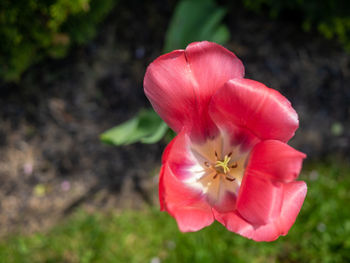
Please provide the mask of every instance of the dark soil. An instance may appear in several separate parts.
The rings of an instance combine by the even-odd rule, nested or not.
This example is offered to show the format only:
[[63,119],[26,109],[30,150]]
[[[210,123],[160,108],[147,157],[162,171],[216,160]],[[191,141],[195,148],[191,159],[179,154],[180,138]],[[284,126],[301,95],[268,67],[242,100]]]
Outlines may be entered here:
[[[132,117],[139,109],[150,106],[143,93],[142,82],[146,66],[162,52],[163,38],[174,5],[173,1],[147,1],[141,2],[132,0],[119,6],[101,27],[99,36],[86,47],[75,47],[67,59],[59,61],[46,61],[30,69],[19,83],[2,85],[0,91],[0,179],[2,183],[0,189],[0,235],[19,230],[30,231],[42,229],[51,225],[78,207],[108,209],[139,208],[146,204],[157,204],[157,170],[160,164],[160,156],[165,146],[164,142],[153,145],[136,144],[117,148],[104,145],[99,141],[99,136],[103,131]],[[337,154],[346,157],[349,152],[350,125],[349,121],[350,107],[350,90],[347,86],[350,78],[350,57],[340,47],[315,35],[299,32],[299,27],[287,21],[276,23],[240,10],[230,12],[226,22],[231,29],[232,41],[226,46],[241,58],[246,67],[246,76],[264,83],[268,86],[279,90],[290,99],[299,114],[301,126],[292,142],[295,147],[307,153],[311,159]]]

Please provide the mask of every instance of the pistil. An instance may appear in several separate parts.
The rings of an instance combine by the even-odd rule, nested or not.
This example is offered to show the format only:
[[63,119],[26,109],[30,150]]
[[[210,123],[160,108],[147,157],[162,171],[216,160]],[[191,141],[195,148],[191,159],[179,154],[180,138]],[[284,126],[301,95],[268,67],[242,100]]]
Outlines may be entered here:
[[216,161],[215,167],[220,168],[222,168],[225,175],[226,174],[230,171],[230,170],[228,166],[229,163],[231,159],[232,158],[227,155],[225,156],[223,161]]

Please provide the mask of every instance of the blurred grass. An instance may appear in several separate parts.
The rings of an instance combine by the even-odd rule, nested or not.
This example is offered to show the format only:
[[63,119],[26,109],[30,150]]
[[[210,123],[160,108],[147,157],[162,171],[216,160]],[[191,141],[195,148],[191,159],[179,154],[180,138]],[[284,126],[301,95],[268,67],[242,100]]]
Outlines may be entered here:
[[46,233],[38,233],[28,236],[16,235],[8,238],[0,243],[0,262],[115,262],[292,262],[350,262],[350,165],[335,162],[308,164],[303,173],[301,179],[306,180],[309,188],[307,197],[298,219],[286,237],[280,237],[277,241],[270,243],[257,243],[227,231],[224,227],[217,223],[201,231],[194,233],[183,234],[178,231],[175,221],[167,214],[159,212],[157,208],[146,208],[141,211],[131,211],[107,213],[79,211],[62,223]]

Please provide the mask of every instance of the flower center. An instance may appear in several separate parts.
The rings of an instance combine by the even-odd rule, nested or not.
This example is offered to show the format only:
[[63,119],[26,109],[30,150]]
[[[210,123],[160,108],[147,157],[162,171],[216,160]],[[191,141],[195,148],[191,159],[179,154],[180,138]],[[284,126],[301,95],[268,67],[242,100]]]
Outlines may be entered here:
[[230,138],[223,133],[212,140],[208,140],[204,143],[198,144],[191,144],[191,151],[196,162],[197,163],[190,168],[190,176],[186,179],[186,183],[194,187],[201,189],[211,203],[214,204],[223,200],[227,193],[230,193],[237,196],[243,178],[248,151],[241,151],[240,146],[238,145],[232,145],[230,142]]

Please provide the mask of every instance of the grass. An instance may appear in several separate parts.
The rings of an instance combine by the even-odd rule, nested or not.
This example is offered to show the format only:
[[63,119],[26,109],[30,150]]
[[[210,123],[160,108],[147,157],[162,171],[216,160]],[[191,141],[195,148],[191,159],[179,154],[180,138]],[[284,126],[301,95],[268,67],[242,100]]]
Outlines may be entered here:
[[257,243],[227,231],[224,227],[217,223],[196,233],[181,234],[178,230],[175,222],[168,214],[159,212],[157,208],[150,208],[140,211],[132,211],[90,214],[84,211],[79,211],[62,223],[46,233],[38,233],[28,236],[17,235],[8,238],[0,243],[0,262],[80,262],[84,263],[93,262],[153,262],[250,262],[350,262],[350,169],[347,165],[335,163],[308,165],[301,178],[307,181],[309,190],[305,203],[295,224],[291,229],[288,235],[270,243]]

